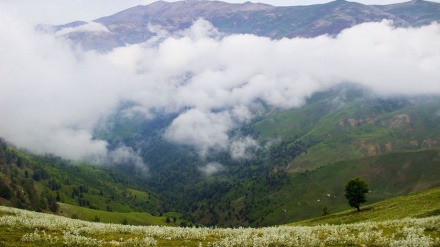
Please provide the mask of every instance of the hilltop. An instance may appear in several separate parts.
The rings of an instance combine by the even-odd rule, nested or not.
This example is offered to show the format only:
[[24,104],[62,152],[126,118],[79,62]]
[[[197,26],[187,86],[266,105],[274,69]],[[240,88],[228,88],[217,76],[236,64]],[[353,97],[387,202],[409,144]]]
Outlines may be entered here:
[[[322,35],[337,35],[343,30],[365,22],[379,22],[385,19],[392,21],[397,26],[419,26],[428,24],[435,21],[440,21],[439,13],[440,9],[440,4],[427,1],[411,1],[406,3],[381,6],[367,5],[346,1],[334,1],[330,3],[306,6],[278,7],[265,4],[247,2],[242,4],[234,4],[217,1],[181,1],[173,2],[160,1],[147,5],[134,7],[106,17],[99,18],[93,21],[104,25],[110,32],[98,32],[94,33],[80,31],[68,33],[68,38],[80,43],[87,49],[95,49],[103,51],[122,46],[144,42],[164,31],[171,33],[188,28],[197,20],[201,18],[211,22],[216,29],[225,34],[251,34],[268,37],[275,39],[299,37],[316,37]],[[76,27],[86,24],[83,20],[63,25],[54,27],[57,30]]]

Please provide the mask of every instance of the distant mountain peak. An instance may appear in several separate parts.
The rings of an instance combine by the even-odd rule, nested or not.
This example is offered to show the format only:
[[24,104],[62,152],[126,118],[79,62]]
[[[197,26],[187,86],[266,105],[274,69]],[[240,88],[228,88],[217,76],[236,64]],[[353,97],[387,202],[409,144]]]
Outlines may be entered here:
[[[343,0],[335,0],[329,3],[304,6],[274,6],[267,4],[248,2],[242,3],[231,3],[215,0],[182,0],[174,2],[159,1],[146,5],[140,5],[120,12],[113,15],[93,20],[108,28],[112,32],[100,40],[85,37],[84,34],[73,34],[68,37],[77,41],[88,49],[106,50],[127,44],[142,43],[157,34],[145,27],[151,24],[159,26],[170,33],[190,27],[196,19],[202,18],[212,23],[219,31],[227,34],[242,33],[253,34],[277,39],[285,37],[316,37],[324,34],[331,35],[337,35],[342,30],[364,22],[379,22],[385,19],[390,20],[397,26],[419,26],[429,24],[435,21],[440,23],[440,4],[435,2],[420,0],[414,0],[402,3],[387,5],[366,5],[355,2]],[[58,26],[56,30],[78,24],[79,23],[71,23],[66,25]]]
[[421,0],[412,0],[407,3],[411,4],[422,3],[425,1]]
[[398,6],[399,5],[414,5],[419,4],[434,3],[430,1],[420,0],[411,0],[411,1],[400,3],[394,4]]

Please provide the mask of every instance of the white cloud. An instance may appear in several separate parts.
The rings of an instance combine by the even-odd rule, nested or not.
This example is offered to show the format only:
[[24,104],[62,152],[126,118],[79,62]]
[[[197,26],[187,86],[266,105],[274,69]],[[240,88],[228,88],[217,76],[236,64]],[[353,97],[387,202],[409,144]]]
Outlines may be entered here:
[[223,165],[219,163],[213,162],[214,163],[209,163],[204,166],[199,168],[200,171],[206,176],[210,176],[222,171],[225,169]]
[[87,23],[74,27],[67,27],[60,30],[56,32],[56,35],[59,36],[67,35],[73,33],[83,33],[87,32],[94,33],[111,33],[109,29],[105,26],[99,23],[93,22],[87,22]]
[[133,150],[132,148],[122,145],[109,152],[107,156],[105,157],[101,157],[104,158],[96,163],[104,165],[108,163],[112,165],[133,165],[136,170],[138,174],[147,175],[148,171],[148,168],[141,158],[138,153]]
[[232,141],[230,148],[231,157],[236,160],[243,159],[248,159],[252,158],[256,150],[260,148],[258,142],[250,137],[245,137]]
[[168,139],[179,144],[195,146],[199,151],[202,157],[206,156],[210,150],[218,150],[216,151],[226,150],[229,142],[228,131],[229,130],[234,127],[232,120],[227,112],[216,113],[208,112],[203,112],[197,109],[193,109],[180,114],[172,123],[165,134]]
[[311,39],[286,39],[276,40],[250,35],[235,35],[223,37],[207,22],[199,21],[190,29],[175,36],[120,48],[106,54],[74,50],[62,39],[33,31],[33,25],[0,3],[0,22],[6,24],[0,26],[0,115],[0,135],[19,146],[41,153],[50,152],[74,159],[109,155],[105,142],[93,139],[92,131],[97,122],[113,112],[120,101],[132,101],[136,103],[133,112],[141,112],[150,117],[154,117],[151,112],[166,112],[178,115],[165,132],[168,140],[181,144],[194,145],[203,157],[211,150],[230,150],[235,157],[246,157],[254,141],[245,139],[238,142],[229,136],[230,130],[250,121],[262,113],[262,104],[283,109],[301,106],[310,95],[343,82],[358,83],[381,95],[401,95],[440,94],[439,80],[440,76],[440,24],[417,28],[394,28],[388,22],[363,24],[344,31],[335,38],[324,36]]
[[[2,58],[0,62],[0,112],[3,116],[0,125],[0,135],[20,146],[39,153],[51,152],[73,159],[78,159],[91,156],[98,153],[106,154],[106,142],[92,139],[92,130],[97,120],[109,113],[120,99],[119,94],[124,94],[124,86],[119,82],[129,78],[119,69],[114,71],[114,66],[107,59],[92,52],[72,51],[66,43],[50,35],[35,32],[33,26],[14,15],[9,14],[8,10],[1,8],[0,21],[9,24],[0,26],[0,52]],[[112,71],[111,75],[105,71]],[[107,87],[112,90],[103,90]]]

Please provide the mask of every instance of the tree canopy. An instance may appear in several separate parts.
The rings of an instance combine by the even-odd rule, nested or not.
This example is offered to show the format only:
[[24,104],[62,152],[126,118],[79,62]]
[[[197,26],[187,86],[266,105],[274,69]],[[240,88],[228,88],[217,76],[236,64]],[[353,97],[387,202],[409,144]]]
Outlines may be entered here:
[[349,205],[354,208],[356,208],[359,213],[360,210],[360,204],[364,203],[367,201],[366,194],[369,190],[368,185],[364,180],[358,177],[348,181],[345,187],[345,196],[348,200]]

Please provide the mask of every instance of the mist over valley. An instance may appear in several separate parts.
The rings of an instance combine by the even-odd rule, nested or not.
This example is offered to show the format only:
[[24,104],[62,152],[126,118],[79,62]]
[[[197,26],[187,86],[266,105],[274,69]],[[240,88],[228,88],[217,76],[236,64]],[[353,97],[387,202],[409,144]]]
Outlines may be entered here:
[[[278,225],[323,215],[323,208],[333,213],[348,209],[343,190],[344,182],[360,175],[370,184],[369,203],[378,202],[393,197],[439,186],[440,117],[440,3],[418,0],[387,5],[368,5],[340,0],[329,3],[305,6],[275,6],[258,3],[228,3],[217,1],[196,1],[158,2],[134,7],[93,21],[83,20],[61,25],[35,24],[19,13],[15,4],[0,2],[0,29],[0,123],[2,178],[6,187],[12,191],[10,197],[2,196],[0,203],[43,211],[58,203],[70,218],[73,214],[68,205],[111,212],[147,212],[159,217],[168,217],[166,224],[232,227]],[[29,196],[32,186],[18,185],[27,179],[42,189],[41,198],[49,198],[37,208]],[[24,195],[13,191],[14,186],[23,187]]]

